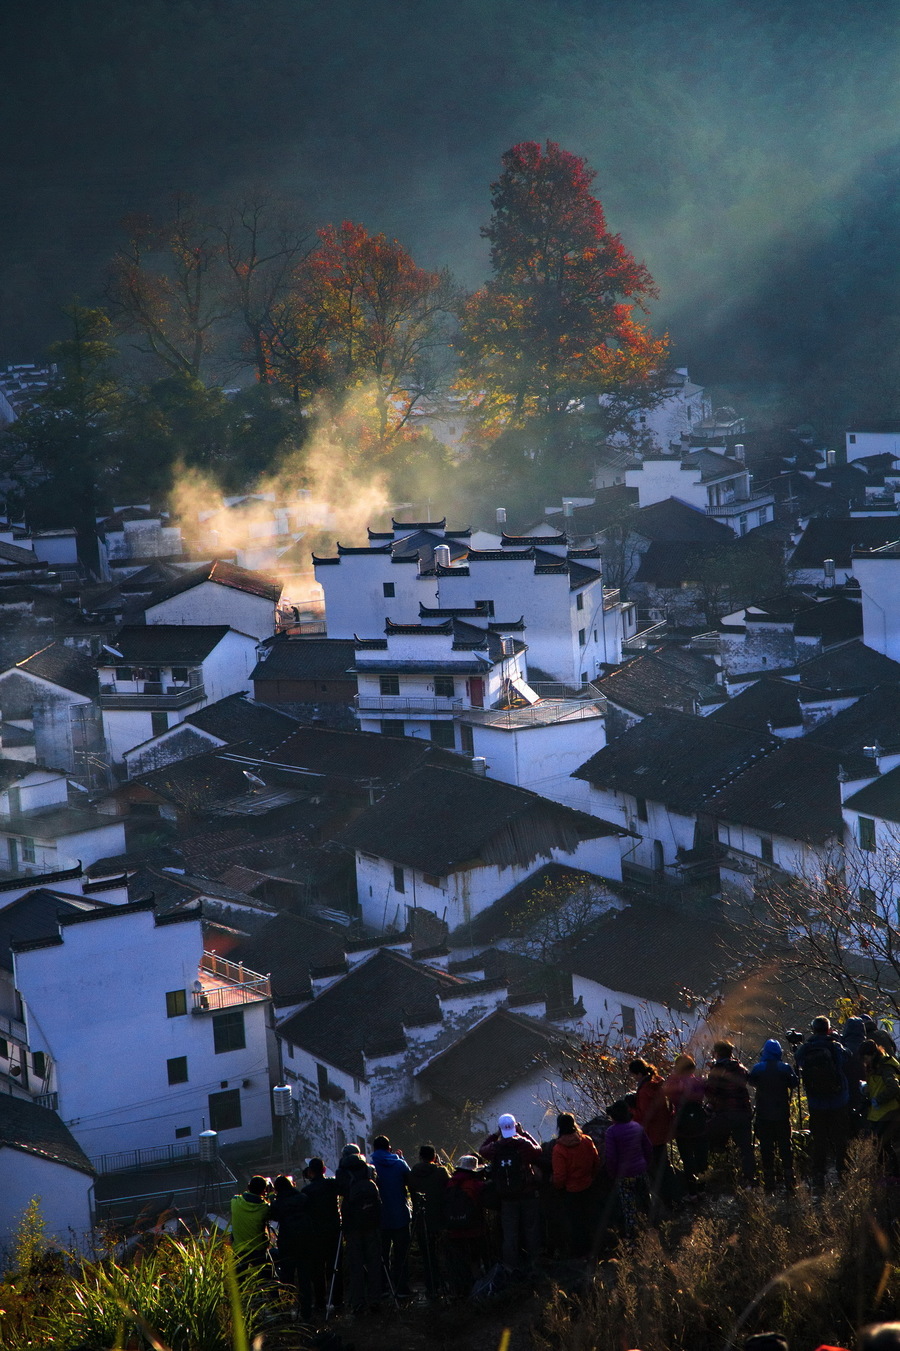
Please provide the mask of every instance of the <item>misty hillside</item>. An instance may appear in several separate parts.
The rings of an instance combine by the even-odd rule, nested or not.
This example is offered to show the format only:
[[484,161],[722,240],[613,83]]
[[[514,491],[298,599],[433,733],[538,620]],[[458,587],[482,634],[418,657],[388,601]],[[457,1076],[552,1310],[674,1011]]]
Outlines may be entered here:
[[105,266],[124,213],[159,209],[173,190],[223,199],[243,185],[266,182],[302,200],[312,221],[349,217],[399,236],[426,265],[449,265],[467,286],[482,280],[487,252],[478,233],[501,152],[516,140],[552,138],[589,159],[610,221],[655,275],[662,293],[653,319],[671,329],[677,359],[690,363],[697,378],[763,404],[788,391],[779,411],[837,423],[850,414],[898,414],[894,374],[900,352],[898,297],[897,9],[889,0],[854,7],[828,0],[629,0],[395,0],[391,3],[295,0],[36,0],[5,8],[0,27],[5,57],[0,99],[3,190],[0,208],[0,361],[32,359],[59,333],[58,309],[76,293],[89,302],[101,293]]

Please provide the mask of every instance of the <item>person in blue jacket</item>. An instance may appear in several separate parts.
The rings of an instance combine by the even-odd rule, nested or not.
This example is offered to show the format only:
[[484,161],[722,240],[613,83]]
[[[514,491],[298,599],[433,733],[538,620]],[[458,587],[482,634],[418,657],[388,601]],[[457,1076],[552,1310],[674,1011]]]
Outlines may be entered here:
[[411,1208],[409,1198],[409,1181],[411,1170],[399,1151],[392,1151],[389,1139],[382,1135],[375,1138],[371,1161],[376,1170],[382,1205],[381,1220],[383,1265],[393,1293],[398,1299],[409,1298],[408,1271],[408,1258],[411,1240]]
[[781,1161],[784,1184],[788,1190],[793,1190],[795,1183],[794,1177],[790,1111],[792,1092],[799,1087],[798,1077],[793,1068],[784,1061],[780,1041],[771,1038],[764,1045],[760,1061],[751,1069],[748,1082],[755,1091],[754,1129],[759,1146],[765,1187],[771,1192],[775,1187],[775,1161],[776,1149]]

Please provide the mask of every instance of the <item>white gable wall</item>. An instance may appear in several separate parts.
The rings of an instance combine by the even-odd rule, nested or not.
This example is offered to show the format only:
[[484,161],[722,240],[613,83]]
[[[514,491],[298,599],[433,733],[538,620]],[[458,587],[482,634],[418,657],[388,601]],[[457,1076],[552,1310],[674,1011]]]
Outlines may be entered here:
[[177,595],[147,607],[145,617],[148,624],[228,625],[233,629],[260,639],[270,637],[275,631],[275,605],[271,600],[211,581],[205,581]]
[[35,1197],[39,1198],[41,1216],[46,1226],[46,1236],[66,1249],[80,1250],[91,1234],[91,1198],[93,1182],[89,1174],[60,1163],[6,1146],[0,1146],[0,1193],[3,1199],[0,1209],[0,1246],[8,1247],[14,1239],[18,1225],[26,1208]]

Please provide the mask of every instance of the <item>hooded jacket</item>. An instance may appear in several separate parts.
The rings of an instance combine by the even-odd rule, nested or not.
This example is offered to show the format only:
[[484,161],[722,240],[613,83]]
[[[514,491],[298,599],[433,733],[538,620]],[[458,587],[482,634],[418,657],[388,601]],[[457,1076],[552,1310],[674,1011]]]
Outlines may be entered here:
[[450,1175],[444,1166],[436,1162],[419,1161],[411,1168],[408,1183],[409,1190],[413,1198],[415,1218],[422,1216],[429,1229],[435,1232],[441,1227],[445,1204],[445,1194]]
[[799,1081],[795,1070],[783,1060],[781,1043],[774,1039],[765,1042],[760,1061],[750,1070],[748,1082],[756,1090],[756,1120],[763,1122],[782,1123],[790,1121],[790,1097],[792,1090],[798,1087]]
[[599,1167],[599,1157],[596,1147],[591,1139],[576,1127],[574,1132],[559,1136],[553,1145],[552,1156],[552,1178],[554,1187],[561,1191],[576,1193],[585,1191],[593,1182]]
[[866,1096],[869,1104],[867,1118],[872,1124],[876,1124],[900,1113],[900,1065],[895,1059],[884,1052],[880,1051],[874,1056],[866,1078]]
[[633,1116],[634,1120],[643,1126],[653,1146],[663,1146],[668,1140],[671,1133],[674,1116],[674,1111],[666,1097],[664,1081],[658,1076],[646,1075],[641,1081],[636,1092],[636,1100]]
[[850,1065],[850,1058],[842,1045],[834,1036],[827,1034],[814,1034],[797,1049],[795,1060],[802,1081],[803,1078],[803,1063],[811,1050],[826,1049],[834,1061],[842,1085],[839,1092],[825,1096],[820,1096],[810,1092],[808,1086],[804,1083],[808,1106],[811,1111],[819,1111],[836,1110],[846,1106],[849,1102],[848,1072]]
[[396,1153],[382,1149],[375,1149],[370,1157],[375,1168],[382,1202],[381,1225],[383,1229],[398,1229],[408,1224],[411,1216],[411,1209],[408,1197],[408,1189],[411,1169],[404,1159]]
[[230,1225],[235,1253],[239,1257],[245,1257],[265,1250],[267,1246],[266,1226],[270,1208],[265,1199],[253,1193],[245,1192],[232,1198],[230,1203],[231,1219]]
[[605,1156],[604,1160],[606,1171],[615,1179],[630,1178],[646,1174],[652,1159],[652,1148],[651,1143],[643,1127],[635,1121],[623,1123],[614,1123],[607,1129],[605,1137]]

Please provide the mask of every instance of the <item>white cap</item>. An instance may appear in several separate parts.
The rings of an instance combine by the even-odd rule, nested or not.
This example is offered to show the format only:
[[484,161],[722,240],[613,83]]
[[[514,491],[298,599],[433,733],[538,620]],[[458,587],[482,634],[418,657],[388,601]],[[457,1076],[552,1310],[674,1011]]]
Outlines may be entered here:
[[499,1117],[498,1124],[500,1132],[503,1137],[508,1138],[515,1136],[516,1132],[516,1121],[513,1115],[506,1113]]

